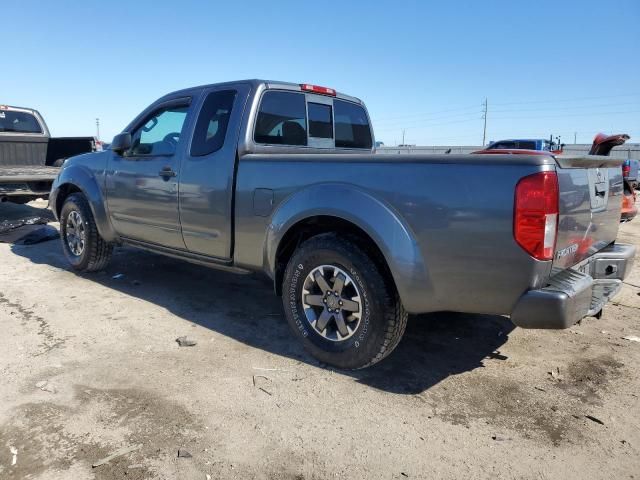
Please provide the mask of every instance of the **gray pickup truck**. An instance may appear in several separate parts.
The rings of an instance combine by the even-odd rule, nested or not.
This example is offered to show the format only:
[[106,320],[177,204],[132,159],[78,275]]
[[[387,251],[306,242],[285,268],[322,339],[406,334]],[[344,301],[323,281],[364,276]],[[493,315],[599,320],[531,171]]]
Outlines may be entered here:
[[[49,204],[60,221],[62,246],[71,265],[82,272],[104,268],[115,245],[126,244],[230,271],[266,273],[283,301],[286,317],[296,335],[315,358],[339,368],[354,369],[372,365],[387,356],[401,340],[409,314],[444,311],[510,315],[516,325],[527,328],[566,328],[588,315],[597,316],[631,268],[635,247],[616,243],[623,188],[621,160],[601,156],[505,155],[377,155],[368,113],[361,101],[325,87],[255,80],[195,87],[166,95],[147,108],[113,139],[110,150],[69,158],[54,183]],[[461,186],[458,180],[463,174],[479,180]]]

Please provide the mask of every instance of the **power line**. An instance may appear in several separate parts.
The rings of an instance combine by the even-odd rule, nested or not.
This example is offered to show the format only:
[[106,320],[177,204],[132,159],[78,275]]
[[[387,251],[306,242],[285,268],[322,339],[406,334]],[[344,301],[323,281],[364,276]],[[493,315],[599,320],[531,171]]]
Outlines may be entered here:
[[442,110],[437,111],[426,113],[428,112],[414,113],[391,117],[385,117],[384,119],[380,119],[379,122],[383,122],[401,119],[406,119],[412,117],[423,117],[425,116],[430,117],[434,115],[438,115],[442,113],[458,112],[464,110],[475,110],[478,108],[475,106],[468,106],[464,107]]
[[517,102],[505,102],[493,104],[498,106],[509,105],[531,104],[554,103],[562,103],[578,101],[598,99],[612,98],[629,97],[640,97],[640,92],[629,94],[624,94],[605,96],[583,97],[578,97],[566,99],[546,100],[527,101]]
[[571,113],[567,113],[556,115],[530,116],[518,116],[496,117],[495,120],[517,120],[538,119],[555,118],[570,117],[590,115],[596,116],[609,115],[625,114],[636,113],[640,113],[640,110],[631,110],[629,111],[603,112],[593,112]]
[[[387,117],[374,119],[374,124],[401,124],[407,121],[415,122],[424,120],[429,121],[447,118],[464,117],[470,115],[470,113],[460,113],[453,115],[439,116],[443,113],[469,111],[478,108],[473,106],[455,108],[436,111],[428,113],[417,113],[391,117]],[[626,94],[606,96],[582,97],[567,99],[546,100],[536,101],[510,102],[493,103],[494,106],[525,105],[534,104],[563,103],[567,103],[579,101],[611,98],[632,97],[640,97],[640,92],[633,94]],[[629,101],[622,103],[612,103],[592,105],[571,106],[561,107],[560,108],[572,110],[573,109],[582,109],[629,105]],[[511,109],[503,109],[493,110],[493,112],[532,111],[546,111],[547,107],[537,109],[523,109],[519,108]],[[635,106],[635,101],[630,104]],[[407,119],[403,121],[400,119]]]
[[515,108],[503,109],[491,110],[494,112],[508,112],[506,113],[515,112],[534,112],[539,111],[562,110],[575,110],[595,108],[611,107],[630,106],[640,106],[640,103],[636,102],[625,102],[623,103],[613,103],[592,105],[570,106],[563,106],[556,108],[551,107],[535,108]]

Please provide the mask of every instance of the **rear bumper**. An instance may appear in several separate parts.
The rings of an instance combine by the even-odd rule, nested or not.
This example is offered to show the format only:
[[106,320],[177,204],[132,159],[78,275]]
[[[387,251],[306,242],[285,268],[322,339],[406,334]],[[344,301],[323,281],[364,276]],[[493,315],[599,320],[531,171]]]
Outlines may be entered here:
[[623,280],[632,269],[635,253],[635,246],[626,244],[614,244],[602,250],[585,261],[552,277],[546,287],[536,290],[531,290],[522,295],[511,314],[511,320],[515,325],[525,328],[552,329],[568,328],[586,316],[597,314],[602,308],[621,288]]

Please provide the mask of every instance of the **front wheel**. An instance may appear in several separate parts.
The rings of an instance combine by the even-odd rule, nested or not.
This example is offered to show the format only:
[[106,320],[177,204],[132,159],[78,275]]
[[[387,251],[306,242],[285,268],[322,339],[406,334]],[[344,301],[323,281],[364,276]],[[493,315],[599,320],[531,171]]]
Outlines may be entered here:
[[109,263],[114,245],[105,241],[99,234],[94,218],[87,200],[81,193],[74,193],[65,199],[60,216],[60,225],[62,245],[65,256],[75,270],[88,272],[102,269]]
[[286,268],[283,287],[283,303],[287,319],[295,334],[314,357],[323,362],[342,369],[359,369],[375,364],[390,354],[400,341],[406,326],[407,314],[391,281],[367,253],[353,241],[330,234],[322,234],[306,241],[294,253]]

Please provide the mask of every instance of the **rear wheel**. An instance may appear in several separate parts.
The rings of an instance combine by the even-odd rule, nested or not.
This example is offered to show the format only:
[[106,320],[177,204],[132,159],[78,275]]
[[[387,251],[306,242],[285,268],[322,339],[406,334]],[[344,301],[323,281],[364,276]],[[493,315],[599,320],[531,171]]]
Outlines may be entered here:
[[394,286],[368,254],[353,241],[330,234],[322,234],[304,242],[291,258],[285,272],[283,288],[283,301],[287,319],[295,334],[313,356],[325,363],[344,369],[358,369],[373,365],[387,356],[399,343],[406,327],[407,317]]
[[65,256],[75,270],[82,271],[95,271],[103,269],[108,263],[111,257],[113,245],[107,242],[100,236],[92,212],[86,199],[81,193],[74,193],[65,199],[60,216],[60,224],[62,245]]

